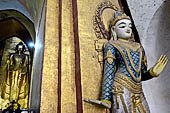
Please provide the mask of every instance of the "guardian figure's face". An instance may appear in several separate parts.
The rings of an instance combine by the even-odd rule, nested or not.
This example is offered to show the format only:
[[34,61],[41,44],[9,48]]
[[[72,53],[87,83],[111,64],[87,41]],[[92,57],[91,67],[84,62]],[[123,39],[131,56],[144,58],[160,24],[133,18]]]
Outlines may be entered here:
[[132,25],[131,21],[127,19],[121,19],[123,20],[119,20],[115,25],[115,31],[117,35],[118,39],[119,38],[129,39],[132,35],[132,28],[131,30]]

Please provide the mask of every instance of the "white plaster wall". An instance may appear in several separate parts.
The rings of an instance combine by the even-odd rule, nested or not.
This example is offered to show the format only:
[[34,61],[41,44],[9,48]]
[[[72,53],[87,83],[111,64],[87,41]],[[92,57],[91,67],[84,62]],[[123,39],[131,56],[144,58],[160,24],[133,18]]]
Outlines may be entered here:
[[[142,45],[144,46],[148,61],[149,69],[154,64],[161,54],[166,54],[170,60],[170,6],[170,0],[139,0],[127,0],[133,18],[139,34]],[[144,82],[143,83],[143,88],[151,110],[151,113],[170,113],[170,69],[170,61],[163,72],[162,72],[160,77]]]
[[163,2],[164,1],[166,0],[127,0],[128,5],[131,12],[132,16],[133,19],[138,32],[140,37],[141,43],[144,36],[145,37],[146,32],[148,28],[150,22],[153,16],[157,10]]

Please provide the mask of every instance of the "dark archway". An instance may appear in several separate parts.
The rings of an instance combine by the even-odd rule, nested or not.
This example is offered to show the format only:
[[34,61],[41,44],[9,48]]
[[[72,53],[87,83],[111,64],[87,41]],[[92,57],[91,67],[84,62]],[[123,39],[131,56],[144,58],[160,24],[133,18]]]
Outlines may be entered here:
[[[7,40],[7,39],[15,36],[21,39],[27,46],[30,52],[31,60],[33,57],[33,51],[34,49],[28,45],[30,44],[28,43],[35,42],[31,39],[35,39],[32,37],[31,36],[29,32],[23,24],[15,18],[14,17],[10,17],[8,18],[7,18],[0,20],[0,25],[2,29],[0,31],[0,43],[2,43],[1,50],[2,50],[4,45],[4,41]],[[1,58],[0,60],[1,62]]]
[[[33,60],[33,66],[31,74],[31,81],[30,93],[29,98],[30,96],[29,103],[29,108],[35,111],[35,112],[39,112],[40,108],[41,88],[41,78],[43,65],[44,47],[45,30],[46,6],[46,0],[35,0],[31,1],[25,0],[5,0],[5,2],[1,1],[0,8],[0,20],[11,17],[16,19],[18,21],[23,24],[28,31],[32,39],[36,46],[34,49]],[[1,54],[1,50],[0,52]]]
[[[20,37],[21,41],[22,40],[27,44],[29,43],[27,42],[32,42],[32,39],[28,31],[22,23],[21,23],[16,19],[12,17],[2,20],[0,20],[0,25],[2,29],[0,31],[0,42],[5,40],[9,38],[10,37],[11,37],[15,36]],[[29,47],[28,44],[27,46]]]
[[[31,47],[29,47],[29,43],[31,42],[34,43],[35,41],[35,30],[33,22],[23,14],[16,10],[10,9],[8,10],[0,10],[0,25],[2,29],[0,31],[0,35],[1,51],[3,47],[4,46],[3,41],[14,36],[15,36],[21,39],[27,46],[30,52],[31,58],[33,58],[33,53],[34,49]],[[1,62],[1,58],[0,60]]]
[[[0,50],[2,54],[1,53],[0,56],[0,62],[1,62],[3,57],[5,59],[4,56],[9,56],[7,55],[3,55],[3,53],[5,53],[4,49],[6,46],[6,40],[7,40],[13,37],[17,37],[18,38],[25,43],[27,47],[29,52],[28,51],[30,58],[29,56],[30,61],[28,65],[30,68],[28,74],[29,72],[29,83],[30,85],[30,81],[33,59],[34,48],[30,46],[29,47],[29,43],[34,43],[35,41],[35,29],[33,24],[29,19],[19,12],[14,10],[7,10],[3,11],[0,11],[0,27],[1,25],[0,34]],[[3,78],[4,74],[2,74],[1,79]],[[10,52],[7,52],[6,53],[11,54]],[[3,65],[1,64],[1,67],[5,66]],[[2,60],[4,61],[6,61],[6,60]],[[1,71],[2,73],[4,72],[2,71]],[[2,68],[1,70],[3,70]]]
[[0,21],[9,20],[9,19],[13,19],[20,23],[24,28],[25,26],[25,28],[28,32],[30,35],[33,42],[35,41],[35,28],[33,22],[23,14],[19,12],[16,10],[11,9],[9,10],[0,10]]

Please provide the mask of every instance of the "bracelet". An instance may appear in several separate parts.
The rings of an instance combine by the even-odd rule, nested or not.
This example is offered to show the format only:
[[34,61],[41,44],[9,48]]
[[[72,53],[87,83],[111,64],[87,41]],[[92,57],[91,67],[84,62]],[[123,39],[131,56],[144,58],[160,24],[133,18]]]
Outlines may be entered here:
[[101,100],[101,101],[109,104],[110,105],[111,105],[111,101],[107,100]]
[[157,77],[161,74],[156,74],[153,72],[153,68],[150,68],[149,70],[149,74],[153,77]]

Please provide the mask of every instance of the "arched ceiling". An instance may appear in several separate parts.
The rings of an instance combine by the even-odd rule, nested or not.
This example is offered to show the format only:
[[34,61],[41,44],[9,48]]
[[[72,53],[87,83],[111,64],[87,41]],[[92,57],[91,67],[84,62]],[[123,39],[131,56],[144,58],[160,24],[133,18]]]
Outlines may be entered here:
[[4,11],[0,11],[0,21],[3,20],[5,20],[9,18],[14,18],[20,22],[20,24],[21,22],[23,26],[27,29],[30,34],[31,38],[32,36],[32,41],[35,41],[35,32],[34,25],[31,20],[26,17],[26,16],[19,12],[15,10],[2,10]]
[[39,17],[40,18],[44,3],[45,0],[16,0],[19,1],[24,7],[25,5],[25,7],[29,12],[32,17],[33,20],[35,24],[39,21]]
[[5,15],[5,18],[13,17],[20,21],[26,28],[30,34],[32,38],[33,41],[35,41],[36,33],[38,32],[40,23],[39,22],[41,19],[42,14],[41,13],[43,9],[44,3],[45,0],[0,0],[0,19],[1,21],[4,17]]
[[35,29],[37,29],[38,28],[40,23],[39,22],[41,18],[43,9],[44,8],[45,0],[0,0],[0,10],[9,10],[7,9],[17,10],[17,11],[22,13],[23,14],[28,18],[34,23]]
[[32,18],[29,12],[26,7],[23,7],[25,6],[18,1],[19,0],[0,0],[0,10],[2,10],[13,9],[18,11],[22,13],[28,18],[32,21]]

